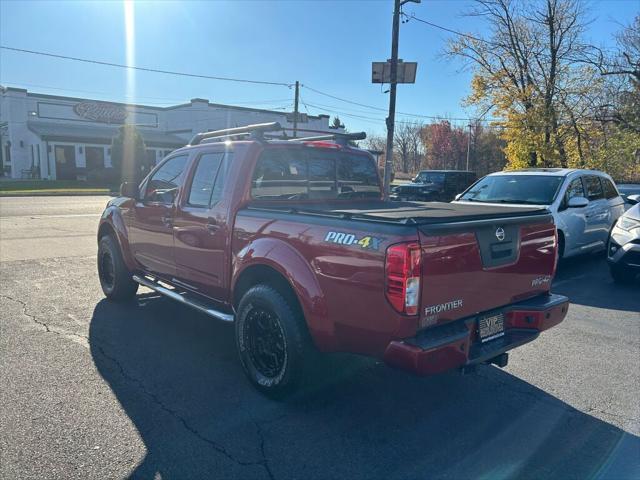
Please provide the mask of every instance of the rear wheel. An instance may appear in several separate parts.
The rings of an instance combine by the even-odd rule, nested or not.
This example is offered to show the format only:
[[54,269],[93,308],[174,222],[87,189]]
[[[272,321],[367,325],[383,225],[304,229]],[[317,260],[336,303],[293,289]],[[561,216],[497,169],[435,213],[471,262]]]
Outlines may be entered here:
[[124,301],[132,299],[136,294],[138,287],[138,283],[133,280],[131,272],[126,267],[117,241],[110,234],[100,238],[98,252],[98,269],[99,277],[102,289],[106,297],[112,300],[119,301]]
[[306,361],[313,350],[303,318],[298,308],[272,287],[265,285],[257,285],[248,290],[239,303],[236,321],[236,342],[241,362],[245,372],[252,384],[263,393],[270,396],[280,396],[290,391],[302,379]]
[[613,266],[613,264],[610,268],[610,272],[613,279],[616,283],[623,283],[621,284],[631,283],[635,279],[636,273],[630,269],[622,266]]

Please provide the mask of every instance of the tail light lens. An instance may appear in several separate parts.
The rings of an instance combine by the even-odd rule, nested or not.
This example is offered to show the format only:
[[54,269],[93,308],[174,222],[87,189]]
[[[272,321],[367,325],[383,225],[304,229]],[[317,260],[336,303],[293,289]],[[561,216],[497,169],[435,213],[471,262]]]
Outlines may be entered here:
[[419,305],[421,270],[421,252],[419,243],[402,243],[393,245],[387,248],[386,253],[385,278],[385,292],[388,300],[396,311],[409,315],[417,315]]

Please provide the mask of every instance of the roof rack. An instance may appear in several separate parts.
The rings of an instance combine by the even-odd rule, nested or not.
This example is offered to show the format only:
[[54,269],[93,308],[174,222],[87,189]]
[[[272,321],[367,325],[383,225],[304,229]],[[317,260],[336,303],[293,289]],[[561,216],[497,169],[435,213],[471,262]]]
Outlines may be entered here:
[[366,132],[345,133],[341,132],[329,132],[321,130],[299,129],[295,129],[296,133],[309,133],[318,134],[313,136],[293,138],[287,135],[287,131],[294,131],[292,127],[283,127],[277,122],[270,122],[268,123],[256,124],[207,132],[196,134],[192,139],[189,144],[191,146],[200,144],[204,141],[212,140],[216,141],[227,140],[236,137],[249,137],[261,141],[265,140],[264,134],[270,132],[282,132],[282,135],[272,138],[281,140],[294,141],[314,141],[331,140],[342,146],[347,146],[349,141],[362,140],[366,138]]
[[249,125],[242,127],[238,127],[219,130],[196,134],[189,143],[191,146],[200,144],[203,140],[214,139],[220,139],[243,135],[249,135],[254,138],[261,140],[265,139],[262,135],[266,132],[283,130],[279,122],[269,122],[267,123]]
[[[296,129],[297,132],[308,133],[316,133],[319,135],[292,138],[290,137],[285,138],[287,141],[294,142],[298,141],[303,142],[330,140],[334,141],[338,144],[344,146],[348,145],[349,140],[350,141],[362,140],[366,138],[366,132],[342,133],[344,132],[329,132],[320,130]],[[292,128],[286,127],[282,129],[285,131],[285,136],[287,130],[293,130]]]

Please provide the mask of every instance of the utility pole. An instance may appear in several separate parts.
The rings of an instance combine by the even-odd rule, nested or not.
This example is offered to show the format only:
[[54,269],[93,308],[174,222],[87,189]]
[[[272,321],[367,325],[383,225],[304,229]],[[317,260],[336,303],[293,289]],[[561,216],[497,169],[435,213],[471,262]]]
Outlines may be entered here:
[[397,73],[398,55],[399,29],[399,20],[401,0],[394,0],[394,7],[392,29],[392,42],[390,72],[390,88],[389,111],[386,121],[387,131],[387,138],[385,154],[384,185],[384,199],[388,201],[390,193],[391,170],[393,167],[393,150],[395,110],[396,106]]
[[468,141],[466,161],[466,170],[469,171],[469,165],[470,151],[471,135],[471,131],[472,125],[470,122],[468,125],[469,130],[468,137]]
[[297,138],[297,130],[299,111],[299,81],[295,81],[295,90],[294,107],[293,130],[293,138]]
[[[418,3],[422,0],[394,0],[394,7],[392,29],[392,45],[391,58],[387,62],[389,65],[389,79],[390,87],[389,112],[386,120],[387,130],[387,138],[385,154],[384,185],[383,193],[385,201],[389,199],[390,189],[391,171],[393,167],[393,147],[397,83],[414,83],[417,66],[417,62],[403,63],[400,82],[398,79],[398,62],[399,64],[398,54],[399,30],[401,7],[408,2]],[[373,83],[385,83],[384,66],[381,73],[376,65],[381,66],[385,62],[374,62],[372,76]]]

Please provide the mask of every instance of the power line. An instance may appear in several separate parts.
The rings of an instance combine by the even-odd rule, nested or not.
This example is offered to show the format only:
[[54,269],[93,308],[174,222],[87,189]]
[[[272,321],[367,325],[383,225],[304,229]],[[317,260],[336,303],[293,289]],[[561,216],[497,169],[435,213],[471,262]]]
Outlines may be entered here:
[[62,55],[39,51],[23,49],[5,46],[0,45],[0,49],[29,54],[69,60],[81,62],[134,70],[186,77],[197,78],[244,83],[268,85],[291,87],[293,84],[289,83],[275,82],[245,79],[196,74],[144,67],[108,62],[77,57]]
[[[444,119],[456,121],[480,121],[488,123],[492,122],[503,121],[500,119],[481,119],[462,117],[449,117],[445,115],[437,116],[439,115],[426,115],[414,113],[397,111],[399,115],[419,118],[423,118],[433,120],[440,120]],[[387,112],[386,109],[376,107],[351,101],[328,93],[317,90],[306,85],[301,85],[304,87],[313,92],[341,101],[378,111]],[[331,109],[342,108],[329,105],[324,105],[316,102],[316,107],[318,108],[322,107]]]
[[488,44],[493,44],[490,41],[464,33],[442,26],[417,17],[413,13],[410,15],[403,13],[402,14],[408,21],[412,19],[430,26],[459,36],[465,37],[469,39]]

